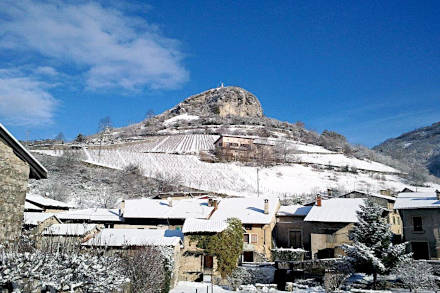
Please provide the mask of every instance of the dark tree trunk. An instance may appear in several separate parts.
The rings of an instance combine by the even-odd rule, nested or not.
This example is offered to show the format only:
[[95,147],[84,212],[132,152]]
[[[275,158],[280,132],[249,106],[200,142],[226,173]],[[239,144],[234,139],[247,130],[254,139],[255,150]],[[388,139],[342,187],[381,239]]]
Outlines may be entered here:
[[377,276],[377,272],[373,272],[373,290],[376,290]]

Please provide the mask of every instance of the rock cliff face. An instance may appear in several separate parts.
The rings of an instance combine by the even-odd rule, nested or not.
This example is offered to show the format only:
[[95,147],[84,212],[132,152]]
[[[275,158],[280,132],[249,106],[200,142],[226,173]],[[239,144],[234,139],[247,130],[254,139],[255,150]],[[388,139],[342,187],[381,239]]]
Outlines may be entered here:
[[224,117],[228,116],[249,117],[263,117],[263,111],[260,103],[256,96],[242,88],[229,86],[231,87],[221,87],[213,89],[191,96],[168,111],[166,113],[178,115],[185,114],[204,116],[208,116],[214,114]]
[[429,126],[425,127],[403,134],[396,138],[389,139],[374,148],[373,149],[379,152],[384,153],[402,161],[405,161],[411,165],[421,165],[426,167],[435,176],[440,177],[440,121]]

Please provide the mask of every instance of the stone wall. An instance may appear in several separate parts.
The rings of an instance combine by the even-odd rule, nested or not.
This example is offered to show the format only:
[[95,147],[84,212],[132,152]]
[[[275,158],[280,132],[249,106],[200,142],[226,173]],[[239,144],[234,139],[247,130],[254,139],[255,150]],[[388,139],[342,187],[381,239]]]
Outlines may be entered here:
[[13,152],[14,151],[1,140],[0,141],[0,242],[11,241],[17,240],[21,232],[23,219],[24,205],[28,181],[30,169],[27,163],[18,158]]

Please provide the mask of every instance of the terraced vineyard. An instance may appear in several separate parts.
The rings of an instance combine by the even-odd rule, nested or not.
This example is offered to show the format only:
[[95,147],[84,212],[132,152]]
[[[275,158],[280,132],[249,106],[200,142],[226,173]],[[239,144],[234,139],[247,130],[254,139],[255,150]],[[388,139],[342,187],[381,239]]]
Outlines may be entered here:
[[180,135],[158,136],[151,138],[144,142],[125,146],[121,146],[120,150],[135,152],[139,152],[143,153],[150,152],[154,153],[187,154],[196,154],[202,150],[210,150],[214,148],[214,142],[220,137],[217,135],[209,135],[196,134],[192,135]]

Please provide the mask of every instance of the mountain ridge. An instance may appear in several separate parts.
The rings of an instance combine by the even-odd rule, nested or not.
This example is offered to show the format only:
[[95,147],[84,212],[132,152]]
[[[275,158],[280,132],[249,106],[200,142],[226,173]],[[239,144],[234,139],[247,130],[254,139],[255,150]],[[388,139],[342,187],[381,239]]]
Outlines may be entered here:
[[373,148],[374,150],[398,160],[404,161],[410,165],[416,165],[427,169],[434,176],[440,177],[440,122],[436,122],[431,125],[423,127],[404,133],[397,137],[388,139]]

